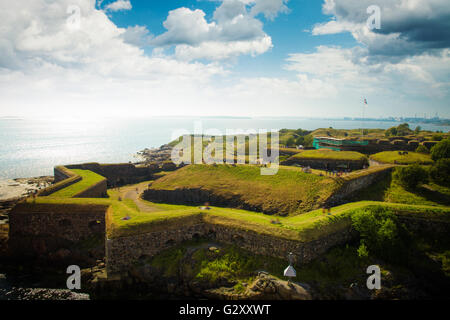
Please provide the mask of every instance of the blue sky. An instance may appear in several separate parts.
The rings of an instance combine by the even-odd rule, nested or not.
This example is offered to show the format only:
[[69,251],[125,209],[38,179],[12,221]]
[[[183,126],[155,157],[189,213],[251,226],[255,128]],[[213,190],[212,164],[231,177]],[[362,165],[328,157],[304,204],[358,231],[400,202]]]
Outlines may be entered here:
[[[313,52],[318,45],[338,45],[344,47],[349,47],[357,45],[357,41],[349,34],[339,34],[314,36],[309,32],[315,24],[330,21],[330,16],[322,13],[322,1],[308,0],[296,0],[288,2],[289,12],[281,14],[274,20],[266,19],[263,14],[258,17],[264,22],[264,29],[272,38],[274,47],[266,53],[254,57],[248,56],[241,56],[232,66],[236,73],[257,76],[290,76],[290,72],[280,68],[288,54],[296,52]],[[207,20],[211,20],[214,12],[220,1],[196,0],[185,1],[179,0],[153,0],[149,1],[137,0],[132,2],[133,9],[128,11],[118,11],[110,14],[111,20],[118,26],[124,28],[136,25],[146,26],[152,34],[159,35],[166,31],[163,24],[167,17],[169,11],[182,7],[186,7],[193,10],[200,9],[205,12]],[[101,2],[103,7],[115,0]],[[145,51],[152,50],[148,46]]]
[[[348,116],[361,117],[364,97],[370,101],[365,114],[370,117],[433,115],[437,112],[442,117],[450,117],[450,7],[447,0],[245,0],[199,1],[163,0],[159,1],[129,0],[18,0],[0,4],[0,115],[63,115],[75,108],[82,114],[121,116],[125,113],[143,116],[191,115],[339,117]],[[379,15],[367,11],[374,4]],[[378,28],[367,23],[380,22]]]

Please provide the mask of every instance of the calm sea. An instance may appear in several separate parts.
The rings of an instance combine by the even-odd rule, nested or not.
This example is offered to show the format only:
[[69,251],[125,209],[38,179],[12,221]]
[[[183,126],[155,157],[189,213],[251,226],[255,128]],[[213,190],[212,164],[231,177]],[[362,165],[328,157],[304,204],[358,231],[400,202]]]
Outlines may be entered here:
[[[112,163],[134,161],[136,152],[146,148],[157,147],[171,141],[174,130],[185,129],[193,133],[195,121],[201,121],[203,129],[216,128],[225,133],[225,129],[263,129],[300,128],[308,130],[331,127],[339,129],[354,129],[363,127],[361,121],[342,120],[284,119],[255,118],[247,119],[216,118],[212,119],[176,118],[150,118],[146,119],[0,119],[0,178],[4,179],[8,178],[29,177],[53,174],[53,166],[60,164],[91,162]],[[394,122],[372,121],[366,121],[363,128],[388,128],[399,124]],[[429,124],[420,124],[423,129],[449,131],[450,127],[437,126]],[[413,129],[418,124],[410,124]]]

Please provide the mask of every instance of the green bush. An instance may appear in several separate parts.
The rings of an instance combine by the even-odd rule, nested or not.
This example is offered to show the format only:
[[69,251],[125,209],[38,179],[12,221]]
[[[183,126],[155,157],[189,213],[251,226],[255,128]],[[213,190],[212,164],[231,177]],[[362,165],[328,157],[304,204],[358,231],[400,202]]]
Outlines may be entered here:
[[412,242],[409,234],[405,228],[398,221],[396,216],[388,209],[381,207],[371,207],[373,208],[357,211],[352,217],[352,225],[355,230],[359,232],[360,236],[360,246],[357,253],[361,257],[367,257],[369,254],[383,259],[390,262],[405,262],[412,247]]
[[313,136],[309,134],[310,135],[306,135],[304,141],[304,146],[307,147],[312,147],[313,142],[314,138]]
[[403,136],[408,135],[413,133],[413,131],[409,128],[409,124],[405,123],[403,123],[396,127],[392,127],[386,130],[385,132],[385,136]]
[[427,147],[426,147],[423,145],[419,145],[416,150],[415,152],[425,154],[429,154],[430,152]]
[[429,174],[432,181],[437,184],[443,186],[450,187],[450,159],[446,158],[448,159],[441,159],[436,162],[431,168]]
[[403,186],[407,188],[413,189],[422,184],[426,183],[428,179],[428,172],[424,168],[417,164],[412,165],[404,167],[397,167],[394,172],[393,177]]
[[289,137],[286,143],[286,146],[291,147],[295,146],[295,139],[293,137]]
[[433,135],[431,139],[433,140],[431,141],[441,141],[443,138],[443,136],[439,134],[434,134],[436,135]]
[[431,148],[431,156],[434,161],[436,161],[440,159],[449,158],[450,158],[450,139],[446,139],[441,141]]
[[305,143],[305,137],[303,136],[301,136],[297,138],[296,141],[296,145],[304,145]]

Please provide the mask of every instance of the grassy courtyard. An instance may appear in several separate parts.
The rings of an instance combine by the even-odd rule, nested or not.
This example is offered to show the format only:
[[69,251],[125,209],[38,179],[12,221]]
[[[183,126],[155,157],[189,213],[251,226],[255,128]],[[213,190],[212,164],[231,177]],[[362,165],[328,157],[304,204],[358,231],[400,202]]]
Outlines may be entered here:
[[402,152],[396,151],[384,151],[386,152],[381,152],[370,156],[370,159],[381,163],[398,164],[402,165],[417,164],[427,165],[433,163],[433,161],[430,156],[431,155],[413,152],[409,152],[406,154],[399,154]]
[[355,161],[362,160],[367,160],[366,156],[360,153],[352,151],[336,151],[325,149],[318,150],[307,150],[297,154],[292,157],[292,159],[312,159],[335,160],[351,160]]

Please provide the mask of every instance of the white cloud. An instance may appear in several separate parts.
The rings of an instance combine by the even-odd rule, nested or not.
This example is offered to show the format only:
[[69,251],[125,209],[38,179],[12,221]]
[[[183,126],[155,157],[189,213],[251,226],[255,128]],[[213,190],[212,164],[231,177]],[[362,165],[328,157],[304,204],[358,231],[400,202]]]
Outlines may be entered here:
[[[323,12],[332,16],[332,20],[326,23],[316,25],[313,30],[313,35],[332,34],[346,32],[350,32],[356,40],[367,47],[371,56],[380,59],[390,59],[398,61],[407,56],[418,55],[428,52],[432,52],[450,47],[450,7],[447,0],[379,0],[375,2],[371,0],[325,0],[323,7]],[[366,25],[369,15],[366,9],[372,5],[376,5],[380,7],[381,29],[370,30]]]
[[279,13],[288,13],[289,9],[286,4],[289,0],[254,0],[254,5],[251,9],[251,14],[255,16],[261,13],[268,19],[272,20],[277,17]]
[[105,10],[114,12],[119,11],[126,10],[130,10],[132,9],[132,5],[130,1],[128,0],[118,0],[109,4],[105,7]]
[[203,42],[197,46],[181,45],[176,46],[175,53],[176,57],[182,60],[186,60],[188,61],[201,59],[220,60],[228,59],[234,56],[238,56],[243,54],[255,56],[263,53],[272,48],[271,38],[268,35],[254,40],[223,42]]
[[[396,110],[407,108],[416,101],[415,97],[431,96],[435,99],[449,96],[450,53],[447,49],[438,53],[409,57],[393,63],[386,61],[369,61],[368,48],[319,47],[311,54],[299,53],[289,56],[286,67],[292,74],[291,78],[273,77],[237,77],[217,62],[201,63],[199,59],[221,60],[244,54],[251,55],[263,54],[272,47],[271,37],[263,31],[263,23],[250,14],[252,4],[232,2],[223,3],[216,11],[212,20],[207,22],[202,12],[188,9],[176,10],[167,22],[168,32],[163,40],[175,45],[175,53],[167,57],[165,47],[154,48],[153,53],[146,53],[139,47],[154,41],[146,28],[141,26],[119,28],[110,20],[105,12],[96,8],[94,0],[20,0],[0,3],[0,115],[65,115],[75,112],[89,116],[162,115],[244,115],[302,115],[343,116],[341,108],[358,110],[361,96],[369,95],[385,97],[383,99],[396,102]],[[80,28],[75,31],[66,25],[68,16],[67,9],[69,5],[79,5],[81,14]],[[183,28],[194,28],[193,33],[185,34]]]
[[422,97],[444,97],[449,95],[450,88],[447,76],[450,72],[450,50],[446,49],[441,55],[426,55],[411,57],[399,63],[393,63],[386,61],[375,63],[368,63],[366,50],[358,47],[348,49],[336,47],[319,46],[315,53],[305,53],[291,54],[285,67],[287,70],[294,71],[301,75],[305,74],[314,79],[320,80],[336,88],[341,94],[350,91],[357,95],[364,95],[368,92],[376,92],[387,95],[408,95]]
[[167,31],[153,39],[152,44],[156,46],[174,46],[177,57],[186,60],[206,59],[213,60],[224,60],[244,54],[257,55],[262,54],[272,48],[271,38],[263,30],[263,23],[254,16],[261,13],[269,17],[274,18],[278,12],[286,11],[284,1],[273,1],[261,0],[244,2],[240,0],[224,0],[214,13],[212,21],[208,22],[203,11],[198,9],[180,8],[170,11],[166,20],[163,24]]

